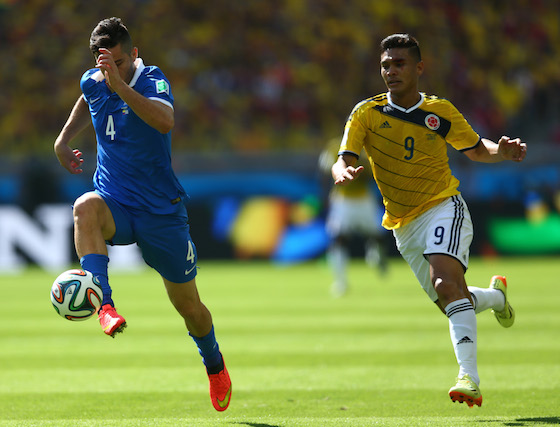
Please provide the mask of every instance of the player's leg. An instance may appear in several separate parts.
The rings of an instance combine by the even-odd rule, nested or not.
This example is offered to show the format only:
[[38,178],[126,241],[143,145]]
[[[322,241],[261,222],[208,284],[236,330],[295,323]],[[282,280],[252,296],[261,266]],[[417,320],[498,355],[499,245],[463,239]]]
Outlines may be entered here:
[[482,288],[470,286],[467,288],[471,294],[475,309],[477,314],[490,308],[501,326],[507,328],[513,325],[515,318],[515,313],[508,300],[507,291],[507,282],[504,276],[495,275],[491,279],[490,284],[488,288]]
[[462,264],[449,255],[429,255],[431,280],[438,296],[437,304],[449,319],[450,332],[460,369],[459,376],[469,373],[478,384],[478,376],[476,360],[476,346],[477,330],[476,317],[470,294],[467,289]]
[[466,402],[470,407],[474,404],[481,405],[482,398],[478,385],[480,381],[477,366],[477,322],[472,298],[466,284],[464,274],[468,266],[469,250],[473,234],[472,223],[468,209],[462,197],[458,195],[450,198],[434,208],[430,218],[426,225],[426,248],[423,254],[429,259],[430,269],[430,279],[437,296],[437,303],[449,320],[449,331],[459,368],[458,383],[448,392],[453,401]]
[[219,367],[222,363],[222,358],[220,354],[219,347],[214,337],[212,315],[205,305],[201,302],[194,277],[191,281],[184,283],[175,283],[163,278],[169,298],[174,307],[184,320],[186,326],[189,333],[197,343],[206,368],[212,371]]
[[94,192],[88,192],[79,197],[75,202],[73,207],[74,225],[74,241],[77,254],[80,258],[91,253],[107,255],[107,250],[106,241],[111,239],[115,233],[115,225],[111,211],[106,203],[101,196]]
[[434,255],[429,256],[431,279],[438,296],[437,304],[444,312],[448,318],[450,335],[459,367],[459,371],[457,384],[449,390],[452,401],[465,402],[470,406],[476,404],[480,406],[482,402],[482,396],[478,386],[480,381],[477,366],[477,325],[476,316],[470,295],[464,277],[464,266],[454,258],[447,255]]
[[438,298],[437,305],[444,310],[447,305],[455,301],[462,299],[468,299],[470,304],[472,305],[471,295],[467,288],[466,282],[464,276],[464,266],[455,258],[445,254],[432,254],[428,256],[428,261],[430,265],[430,277]]
[[231,397],[231,381],[216,339],[211,314],[205,305],[201,302],[194,278],[186,283],[175,283],[163,278],[168,295],[170,300],[178,312],[183,318],[190,335],[195,342],[201,355],[208,374],[210,386],[210,395],[214,408],[219,411],[227,410]]
[[74,204],[73,212],[74,218],[74,239],[76,251],[83,269],[90,271],[99,282],[103,292],[103,300],[98,315],[99,320],[103,330],[107,335],[114,337],[116,333],[122,332],[126,325],[126,320],[115,312],[112,296],[112,291],[108,281],[108,265],[109,261],[106,242],[114,236],[116,228],[111,210],[103,198],[95,192],[88,192],[78,198]]
[[496,289],[492,288],[482,288],[471,286],[469,286],[468,289],[471,295],[473,302],[474,307],[477,314],[488,309],[495,309],[500,311],[504,309],[505,303],[505,297],[503,293]]
[[348,266],[350,259],[350,254],[348,246],[348,241],[353,229],[353,208],[352,203],[349,199],[339,195],[331,197],[330,201],[329,210],[326,220],[326,229],[331,241],[327,253],[327,259],[333,275],[333,282],[331,286],[331,292],[335,297],[339,297],[345,294],[348,288]]
[[195,278],[197,274],[197,251],[190,234],[186,210],[184,206],[179,205],[175,214],[165,215],[152,215],[148,213],[143,213],[135,217],[135,223],[136,235],[144,260],[162,276],[170,301],[184,320],[185,324],[201,355],[208,374],[210,386],[210,394],[214,408],[219,411],[227,409],[231,395],[231,381],[215,337],[212,317],[209,311],[201,301],[197,288]]
[[342,296],[347,292],[348,286],[348,279],[347,272],[350,255],[347,245],[347,238],[341,234],[331,237],[331,242],[327,251],[327,258],[333,274],[334,280],[331,286],[331,293],[336,297]]
[[367,264],[371,267],[377,267],[384,275],[387,271],[387,257],[384,246],[383,237],[381,234],[369,234],[365,242],[365,260]]
[[[394,230],[397,246],[404,259],[408,262],[423,288],[430,298],[449,319],[450,335],[460,369],[460,392],[471,393],[464,401],[480,404],[482,400],[478,386],[478,375],[476,361],[476,317],[464,278],[464,272],[468,264],[469,248],[472,238],[472,224],[465,203],[459,195],[446,200],[403,227]],[[468,390],[461,386],[465,383],[472,387]],[[455,397],[454,389],[452,399],[462,401]]]
[[[399,250],[415,274],[418,280],[430,298],[449,319],[449,329],[457,360],[459,364],[461,376],[467,373],[474,374],[478,380],[476,364],[476,317],[471,303],[467,296],[466,286],[463,274],[463,266],[453,258],[445,255],[430,255],[428,261],[422,252],[421,238],[422,228],[417,229],[407,227],[395,233]],[[434,287],[432,280],[438,283]],[[408,234],[403,236],[403,231]]]
[[383,213],[372,194],[369,193],[356,201],[353,220],[355,230],[364,236],[365,242],[364,246],[365,252],[365,261],[372,268],[377,267],[381,273],[386,273],[387,267],[387,262],[383,238],[386,231],[381,225]]
[[115,230],[115,226],[110,209],[102,198],[97,194],[93,192],[89,192],[84,194],[75,201],[73,209],[74,223],[74,241],[77,254],[83,268],[91,272],[100,281],[103,292],[103,298],[102,305],[109,304],[113,305],[111,288],[108,284],[107,273],[108,255],[106,243],[114,234]]

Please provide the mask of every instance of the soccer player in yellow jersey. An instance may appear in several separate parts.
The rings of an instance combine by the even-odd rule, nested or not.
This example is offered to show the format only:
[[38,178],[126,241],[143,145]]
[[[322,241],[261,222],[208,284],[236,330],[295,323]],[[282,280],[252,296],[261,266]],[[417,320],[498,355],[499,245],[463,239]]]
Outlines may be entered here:
[[482,404],[477,365],[477,333],[476,314],[490,308],[502,326],[509,327],[514,323],[514,312],[507,298],[506,279],[502,276],[493,276],[489,288],[467,287],[464,274],[468,266],[469,249],[473,233],[469,211],[458,189],[459,182],[451,173],[446,152],[448,143],[474,161],[492,163],[507,160],[519,162],[525,158],[527,145],[518,138],[501,137],[497,143],[479,136],[450,101],[418,92],[418,81],[424,70],[418,42],[408,34],[394,34],[381,41],[381,75],[389,91],[364,101],[355,106],[346,124],[338,159],[331,169],[335,185],[348,185],[365,170],[356,164],[360,153],[364,148],[382,196],[385,208],[382,226],[392,230],[400,253],[410,266],[425,291],[449,319],[450,334],[459,368],[457,383],[448,391],[452,401],[465,402],[470,406]]
[[[336,297],[342,297],[348,290],[348,265],[351,256],[350,245],[352,238],[358,237],[363,239],[366,263],[372,267],[378,267],[383,274],[386,270],[386,259],[383,244],[385,231],[381,225],[382,209],[371,188],[372,180],[371,174],[364,173],[349,186],[334,186],[329,178],[329,189],[328,206],[325,227],[330,240],[330,244],[327,253],[327,259],[333,273],[334,279],[331,288],[331,293]],[[319,169],[329,175],[333,162],[337,159],[340,142],[340,138],[334,138],[328,142],[319,159]],[[366,159],[359,164],[370,169]]]

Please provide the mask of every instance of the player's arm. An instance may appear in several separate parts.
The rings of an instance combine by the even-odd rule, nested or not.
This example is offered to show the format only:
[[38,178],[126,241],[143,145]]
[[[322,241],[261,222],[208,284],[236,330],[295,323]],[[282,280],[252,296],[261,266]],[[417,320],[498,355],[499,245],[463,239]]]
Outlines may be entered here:
[[129,107],[146,123],[163,134],[170,132],[174,126],[174,109],[158,101],[149,99],[139,93],[122,80],[112,55],[108,49],[100,48],[99,50],[100,54],[97,58],[97,67],[104,72],[106,78],[110,86]]
[[115,90],[123,101],[147,124],[163,134],[170,132],[174,126],[174,110],[170,107],[156,100],[148,99],[126,84]]
[[519,138],[511,139],[506,136],[502,136],[498,143],[482,138],[480,142],[475,148],[465,151],[464,154],[470,159],[474,161],[488,163],[493,163],[508,160],[519,162],[525,158],[527,149],[525,144]]
[[63,128],[54,143],[54,151],[61,165],[71,173],[76,174],[83,172],[80,165],[84,162],[81,158],[82,153],[76,149],[71,149],[68,144],[91,123],[91,120],[88,106],[82,94],[76,102]]
[[347,185],[358,177],[364,170],[363,166],[354,167],[358,159],[354,156],[349,154],[343,154],[338,157],[337,162],[332,166],[331,170],[335,185]]

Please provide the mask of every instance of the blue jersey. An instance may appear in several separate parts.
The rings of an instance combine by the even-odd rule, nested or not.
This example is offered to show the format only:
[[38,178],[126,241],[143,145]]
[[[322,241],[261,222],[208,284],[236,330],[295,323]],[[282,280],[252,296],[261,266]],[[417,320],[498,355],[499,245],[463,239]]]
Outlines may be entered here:
[[[97,139],[97,168],[93,179],[95,188],[100,194],[109,196],[126,206],[145,210],[151,213],[164,214],[175,212],[178,199],[184,199],[186,195],[171,167],[171,132],[163,134],[147,124],[114,92],[109,89],[101,71],[95,68],[84,73],[80,85],[90,111]],[[135,73],[129,85],[139,93],[147,98],[161,102],[173,108],[173,98],[168,80],[159,68],[154,66],[144,66],[141,60],[137,59]]]

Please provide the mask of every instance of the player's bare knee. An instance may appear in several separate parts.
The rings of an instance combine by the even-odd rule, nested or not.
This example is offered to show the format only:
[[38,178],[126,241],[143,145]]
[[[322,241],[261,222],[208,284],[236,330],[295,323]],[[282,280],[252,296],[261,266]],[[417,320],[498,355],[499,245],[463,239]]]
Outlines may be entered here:
[[180,305],[176,304],[175,307],[180,315],[182,316],[185,321],[195,321],[199,319],[203,314],[203,307],[201,303],[197,303],[190,301],[183,301]]
[[96,222],[98,217],[99,203],[99,198],[90,194],[91,193],[86,193],[78,198],[75,202],[73,208],[74,224]]
[[451,301],[457,298],[460,288],[459,284],[451,280],[445,280],[439,277],[433,281],[433,285],[436,292],[438,296],[440,301]]

